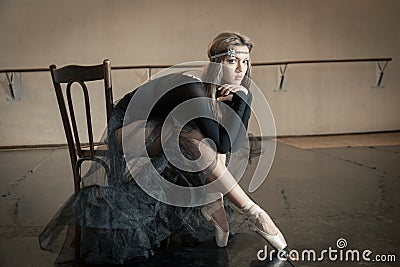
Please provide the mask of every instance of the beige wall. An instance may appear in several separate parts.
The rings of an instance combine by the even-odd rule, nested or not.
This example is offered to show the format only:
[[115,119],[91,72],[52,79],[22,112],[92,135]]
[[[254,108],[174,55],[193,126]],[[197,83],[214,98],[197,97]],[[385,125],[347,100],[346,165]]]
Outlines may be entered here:
[[[114,65],[153,64],[173,64],[196,60],[206,60],[206,50],[208,42],[218,32],[229,30],[241,32],[251,37],[256,44],[252,57],[253,62],[311,59],[380,57],[393,57],[385,73],[384,88],[379,89],[373,88],[372,63],[363,63],[299,65],[288,67],[284,93],[273,92],[277,85],[277,67],[259,67],[254,69],[254,80],[262,89],[269,102],[275,118],[278,135],[295,135],[400,130],[400,62],[400,20],[399,16],[400,2],[396,0],[305,0],[243,1],[183,0],[179,1],[75,0],[64,1],[46,0],[1,0],[0,5],[0,69],[12,68],[45,67],[53,63],[60,66],[71,63],[84,64],[95,64],[108,57]],[[7,101],[7,87],[4,74],[0,78],[0,146],[15,145],[65,143],[55,98],[48,73],[23,73],[20,101]],[[116,100],[146,78],[146,71],[113,71],[113,81]],[[103,128],[104,112],[99,106],[92,112],[98,115],[94,125]],[[97,103],[101,104],[102,98],[93,97]]]

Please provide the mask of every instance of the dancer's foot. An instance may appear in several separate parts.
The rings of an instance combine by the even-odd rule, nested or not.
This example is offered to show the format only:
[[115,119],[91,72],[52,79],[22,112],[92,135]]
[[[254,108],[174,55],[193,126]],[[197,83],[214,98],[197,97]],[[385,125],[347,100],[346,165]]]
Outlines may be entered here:
[[251,201],[251,203],[249,203],[244,207],[240,209],[240,212],[245,215],[249,219],[249,223],[250,229],[256,232],[262,236],[266,240],[277,250],[282,250],[286,248],[287,244],[282,234],[273,222],[269,215],[262,209],[258,205]]
[[209,221],[213,223],[215,231],[215,236],[216,242],[218,247],[223,247],[227,246],[228,239],[229,235],[229,228],[224,207],[222,198],[221,198],[213,202],[202,207],[201,210],[202,215]]

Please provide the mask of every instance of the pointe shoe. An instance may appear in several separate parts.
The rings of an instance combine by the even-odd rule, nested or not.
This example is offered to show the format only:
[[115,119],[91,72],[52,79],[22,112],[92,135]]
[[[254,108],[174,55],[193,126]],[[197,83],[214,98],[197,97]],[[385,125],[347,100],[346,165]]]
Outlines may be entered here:
[[212,216],[213,213],[217,210],[221,208],[223,208],[223,203],[222,199],[206,205],[201,208],[201,212],[207,221],[210,221],[214,226],[216,243],[218,247],[226,247],[228,242],[229,234],[229,232],[226,232],[215,220]]
[[252,231],[254,231],[260,235],[272,246],[279,251],[284,250],[287,248],[287,244],[284,237],[283,236],[279,229],[278,230],[276,234],[270,234],[266,233],[263,229],[258,228],[256,225],[260,213],[267,213],[262,209],[255,203],[254,204],[249,207],[251,208],[245,209],[240,209],[239,212],[245,215],[249,220],[249,226]]

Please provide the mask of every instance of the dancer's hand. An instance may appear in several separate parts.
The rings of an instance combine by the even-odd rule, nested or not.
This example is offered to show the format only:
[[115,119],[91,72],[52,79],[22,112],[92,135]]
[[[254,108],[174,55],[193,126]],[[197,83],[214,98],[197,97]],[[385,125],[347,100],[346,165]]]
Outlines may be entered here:
[[248,92],[248,89],[240,85],[226,84],[225,84],[216,89],[219,91],[219,97],[217,97],[217,100],[222,102],[223,101],[232,101],[233,95],[232,93],[241,91],[245,93],[247,96]]

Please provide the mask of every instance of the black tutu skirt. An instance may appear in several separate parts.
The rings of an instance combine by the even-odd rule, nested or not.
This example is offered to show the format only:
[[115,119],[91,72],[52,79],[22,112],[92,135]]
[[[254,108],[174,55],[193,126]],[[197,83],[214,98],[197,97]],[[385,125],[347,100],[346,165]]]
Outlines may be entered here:
[[[121,145],[116,139],[115,130],[121,127],[124,115],[122,111],[115,110],[103,140],[109,147],[107,156],[98,156],[106,165],[92,162],[82,180],[82,189],[69,198],[45,227],[39,236],[40,248],[59,254],[57,262],[63,262],[71,260],[78,260],[85,263],[107,263],[120,264],[132,262],[139,258],[148,258],[155,254],[165,240],[173,235],[188,236],[199,242],[210,241],[214,239],[214,226],[202,217],[198,206],[182,207],[167,204],[151,196],[140,187],[134,178],[138,177],[150,182],[158,175],[171,182],[181,186],[194,187],[204,185],[210,171],[213,167],[213,162],[205,169],[195,172],[183,171],[171,164],[162,150],[145,161],[141,161],[143,149],[138,148],[132,155],[124,155]],[[195,124],[188,123],[181,131],[179,140],[180,152],[188,158],[197,158],[196,152],[193,145],[193,140],[203,139]],[[163,122],[163,118],[156,118],[138,125],[135,130],[146,130],[146,147],[154,143],[160,135],[160,128]],[[246,230],[246,225],[240,215],[231,208],[229,202],[225,200],[226,209],[230,226],[230,234]]]

